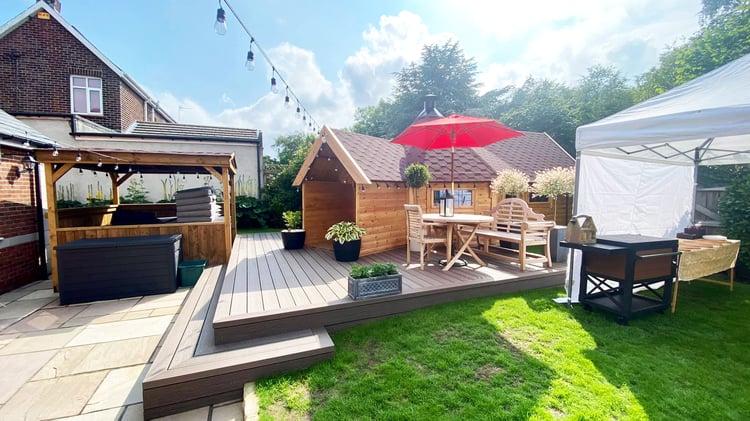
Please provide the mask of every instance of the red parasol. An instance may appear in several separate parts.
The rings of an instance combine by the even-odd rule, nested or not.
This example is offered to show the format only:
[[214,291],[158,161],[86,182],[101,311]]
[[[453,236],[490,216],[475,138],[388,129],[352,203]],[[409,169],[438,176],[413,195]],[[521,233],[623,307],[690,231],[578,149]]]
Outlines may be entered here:
[[522,133],[505,126],[495,120],[458,115],[453,115],[448,117],[436,119],[411,125],[398,136],[390,142],[393,143],[413,146],[426,150],[451,148],[451,190],[454,194],[454,160],[455,148],[476,147],[482,147],[503,140],[524,135]]

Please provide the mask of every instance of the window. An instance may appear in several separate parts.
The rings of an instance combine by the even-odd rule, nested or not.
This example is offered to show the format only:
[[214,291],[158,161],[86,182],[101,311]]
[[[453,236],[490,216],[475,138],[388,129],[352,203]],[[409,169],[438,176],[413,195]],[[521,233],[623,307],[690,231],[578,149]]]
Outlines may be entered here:
[[[454,193],[454,207],[468,207],[473,206],[473,190],[465,189],[457,189]],[[433,190],[433,206],[438,207],[440,198],[444,193],[443,192],[448,190]]]
[[71,109],[73,114],[91,114],[102,115],[102,79],[100,78],[81,76],[71,76]]

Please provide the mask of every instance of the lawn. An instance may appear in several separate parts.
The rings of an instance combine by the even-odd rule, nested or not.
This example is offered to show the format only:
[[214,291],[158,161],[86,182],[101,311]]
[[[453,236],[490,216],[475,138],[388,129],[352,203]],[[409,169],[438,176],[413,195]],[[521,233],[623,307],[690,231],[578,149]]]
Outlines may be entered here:
[[559,288],[483,298],[433,307],[333,334],[336,351],[334,359],[297,373],[259,381],[256,388],[261,408],[261,419],[399,419],[403,420],[442,419],[522,419],[665,420],[686,419],[715,420],[748,419],[750,412],[750,355],[747,350],[750,312],[750,284],[736,284],[734,293],[722,286],[696,282],[682,285],[676,314],[654,314],[631,320],[629,326],[618,325],[610,314],[552,303],[553,298],[564,294]]

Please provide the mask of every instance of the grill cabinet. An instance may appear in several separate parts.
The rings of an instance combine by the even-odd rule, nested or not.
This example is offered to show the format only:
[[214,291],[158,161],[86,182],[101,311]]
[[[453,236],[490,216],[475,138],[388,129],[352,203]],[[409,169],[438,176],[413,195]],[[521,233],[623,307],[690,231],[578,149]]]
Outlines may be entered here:
[[579,288],[579,301],[588,310],[595,308],[614,313],[619,324],[627,324],[630,318],[643,313],[655,311],[662,313],[669,307],[672,294],[673,281],[677,275],[678,255],[678,239],[671,239],[628,234],[620,235],[599,236],[595,244],[580,244],[561,242],[561,246],[581,250],[582,254]]

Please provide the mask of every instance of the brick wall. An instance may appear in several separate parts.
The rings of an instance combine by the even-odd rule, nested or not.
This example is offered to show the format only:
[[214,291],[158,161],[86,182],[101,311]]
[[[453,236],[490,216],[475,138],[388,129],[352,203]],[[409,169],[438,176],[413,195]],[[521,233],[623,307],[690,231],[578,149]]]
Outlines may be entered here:
[[120,84],[120,91],[121,117],[121,126],[123,130],[129,127],[135,121],[144,121],[144,101],[131,89],[126,84]]
[[0,40],[0,107],[9,113],[20,112],[70,113],[70,76],[73,74],[103,78],[103,116],[84,116],[97,123],[116,130],[123,130],[120,114],[120,80],[116,74],[53,18],[48,20],[40,19],[35,15]]
[[[23,168],[21,161],[26,152],[0,146],[0,153],[3,157],[0,161],[0,237],[4,237],[8,242],[11,238],[36,233],[37,228],[35,184],[33,173],[22,172],[19,178],[16,170]],[[2,265],[0,272],[0,293],[10,290],[39,279],[39,270],[40,266],[37,241],[32,241],[9,247],[0,247],[0,261]]]

